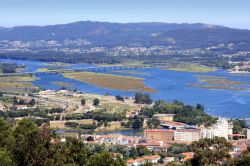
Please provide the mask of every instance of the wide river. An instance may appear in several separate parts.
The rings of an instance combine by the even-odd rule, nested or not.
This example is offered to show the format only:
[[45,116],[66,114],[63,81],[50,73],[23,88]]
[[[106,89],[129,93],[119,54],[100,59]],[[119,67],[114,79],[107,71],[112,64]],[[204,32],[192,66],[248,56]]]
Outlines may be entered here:
[[[182,101],[188,104],[193,104],[200,103],[205,105],[206,112],[212,115],[231,118],[250,118],[250,75],[235,74],[231,74],[224,70],[219,70],[214,72],[204,73],[181,72],[165,70],[156,68],[144,68],[142,69],[135,69],[129,70],[131,73],[103,72],[105,73],[109,73],[122,75],[139,77],[144,78],[144,82],[146,86],[156,89],[159,92],[150,94],[154,100],[159,99],[163,99],[169,102],[175,99]],[[75,88],[84,92],[90,93],[114,95],[133,96],[135,92],[133,91],[125,91],[103,88],[93,85],[66,78],[65,78],[60,74],[50,74],[46,75],[37,75],[39,79],[33,82],[34,85],[45,88],[57,89],[62,88],[52,83],[53,82],[63,82],[72,84],[72,89]],[[243,90],[217,89],[210,89],[187,86],[190,84],[199,84],[200,82],[196,75],[209,76],[214,76],[228,80],[240,82],[245,82],[246,84],[238,86]],[[49,63],[35,61],[3,59],[1,61],[19,64],[24,64],[26,67],[24,72],[30,72],[35,71],[40,68],[46,68]],[[73,65],[64,66],[64,68],[78,68],[89,67],[92,65],[84,64],[71,64]],[[137,74],[140,72],[145,74]],[[131,74],[132,71],[136,74]]]

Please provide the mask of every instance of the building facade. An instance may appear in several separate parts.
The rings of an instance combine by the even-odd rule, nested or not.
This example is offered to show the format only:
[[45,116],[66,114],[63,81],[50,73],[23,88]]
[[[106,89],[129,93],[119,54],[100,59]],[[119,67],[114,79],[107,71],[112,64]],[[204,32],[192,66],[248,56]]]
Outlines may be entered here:
[[223,137],[227,139],[228,139],[229,134],[233,133],[232,132],[232,128],[233,128],[232,124],[229,125],[228,120],[223,118],[219,118],[221,119],[218,119],[216,124],[212,125],[211,127],[205,128],[201,128],[201,138],[210,138],[219,137]]
[[175,130],[174,135],[174,140],[177,141],[185,141],[189,142],[198,141],[200,138],[200,129],[188,129],[184,130]]
[[144,133],[145,138],[149,139],[150,140],[155,140],[167,142],[168,141],[173,141],[174,139],[174,130],[170,130],[158,129],[154,129],[150,130],[145,130]]

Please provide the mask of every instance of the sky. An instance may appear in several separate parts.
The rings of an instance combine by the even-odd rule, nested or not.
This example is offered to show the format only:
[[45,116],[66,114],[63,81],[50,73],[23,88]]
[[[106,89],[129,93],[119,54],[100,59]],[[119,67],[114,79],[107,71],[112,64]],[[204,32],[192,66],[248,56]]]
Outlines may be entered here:
[[84,21],[88,20],[93,21],[122,22],[120,23],[135,22],[155,22],[178,23],[201,23],[221,25],[235,28],[250,29],[250,0],[0,0],[0,26],[9,27],[25,25],[46,25],[61,24],[79,21]]

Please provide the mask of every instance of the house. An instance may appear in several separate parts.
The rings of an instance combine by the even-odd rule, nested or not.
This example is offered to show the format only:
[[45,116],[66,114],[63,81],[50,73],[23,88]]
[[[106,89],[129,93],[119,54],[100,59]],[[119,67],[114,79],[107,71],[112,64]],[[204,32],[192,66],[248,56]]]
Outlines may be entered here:
[[185,157],[180,161],[186,161],[193,158],[194,154],[193,152],[183,152],[185,153],[180,153]]
[[164,163],[167,164],[176,160],[175,159],[174,157],[165,157],[163,160]]
[[29,107],[26,105],[17,105],[15,106],[17,110],[27,110]]
[[38,93],[41,95],[55,95],[56,94],[55,90],[53,90],[47,89],[49,90],[41,91]]
[[153,156],[146,156],[139,158],[135,159],[131,159],[126,162],[126,165],[129,166],[139,166],[144,164],[148,162],[153,164],[157,164],[159,159],[160,159],[160,156],[156,155],[151,155]]

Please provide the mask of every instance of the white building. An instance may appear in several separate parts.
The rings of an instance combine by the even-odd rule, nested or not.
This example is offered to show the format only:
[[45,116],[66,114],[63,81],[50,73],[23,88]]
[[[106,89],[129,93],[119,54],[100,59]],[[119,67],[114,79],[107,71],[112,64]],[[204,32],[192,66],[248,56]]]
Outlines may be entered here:
[[250,139],[250,128],[247,128],[247,139]]
[[228,120],[221,118],[219,119],[218,119],[216,124],[212,125],[211,127],[205,128],[201,128],[201,138],[210,138],[219,137],[223,137],[227,139],[228,139],[228,135],[232,133],[232,127],[231,123],[229,126]]

